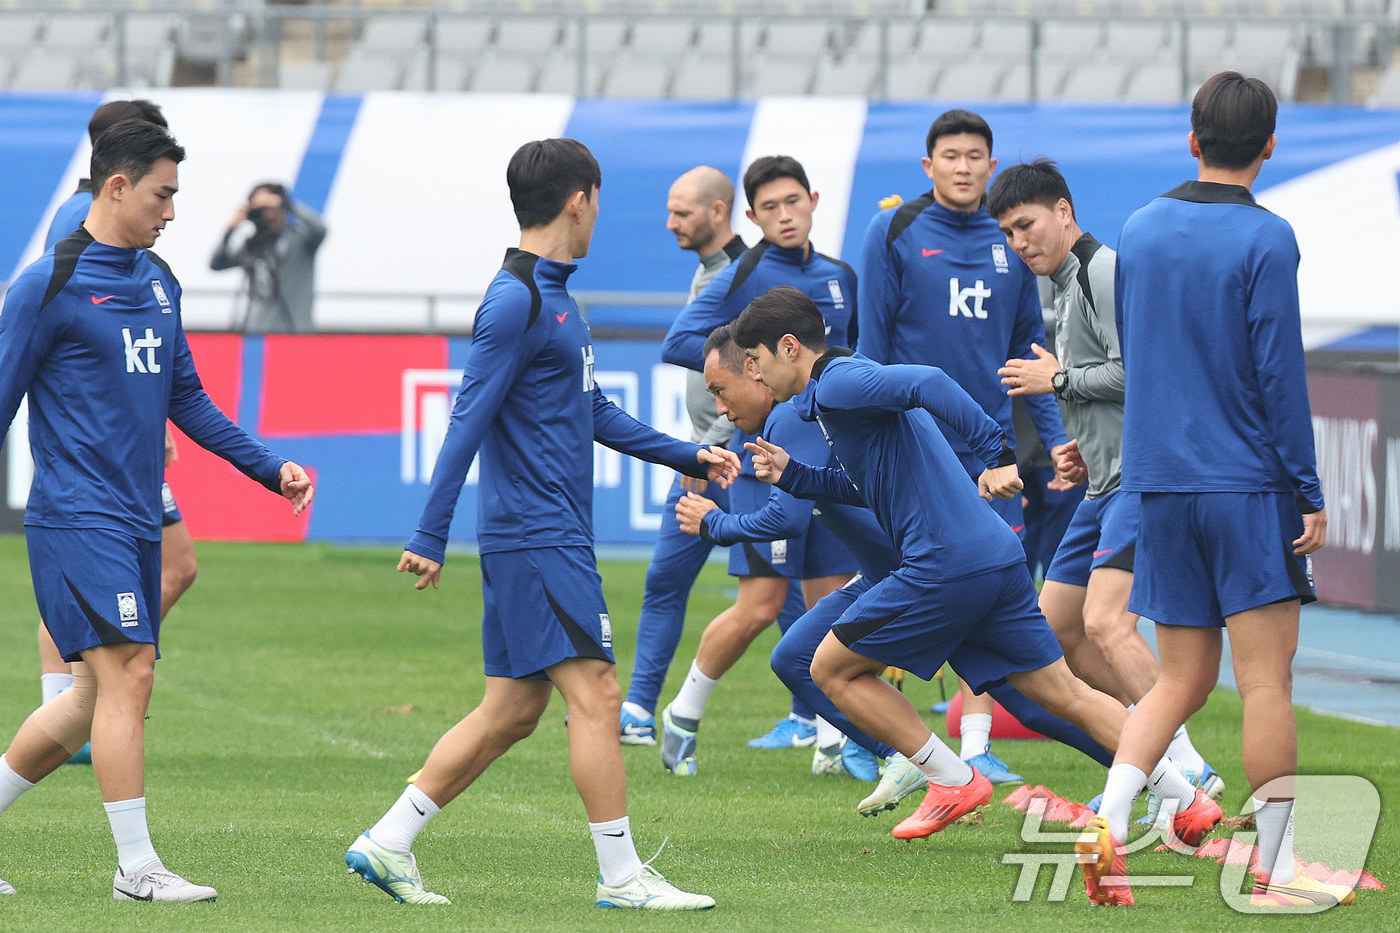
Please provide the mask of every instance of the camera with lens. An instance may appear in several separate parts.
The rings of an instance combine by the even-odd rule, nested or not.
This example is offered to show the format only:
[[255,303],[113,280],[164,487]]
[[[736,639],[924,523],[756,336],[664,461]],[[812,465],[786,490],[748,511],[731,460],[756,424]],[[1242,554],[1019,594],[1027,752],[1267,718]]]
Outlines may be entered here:
[[264,230],[269,224],[269,209],[265,207],[249,207],[246,212],[247,219],[251,222],[258,231]]

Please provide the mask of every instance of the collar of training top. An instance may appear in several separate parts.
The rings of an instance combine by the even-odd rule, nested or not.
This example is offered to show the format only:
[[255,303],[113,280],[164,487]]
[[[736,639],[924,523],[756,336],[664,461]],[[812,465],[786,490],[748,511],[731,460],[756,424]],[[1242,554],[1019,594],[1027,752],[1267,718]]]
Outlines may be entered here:
[[853,356],[855,352],[844,347],[834,346],[828,348],[815,362],[811,375],[812,380],[819,379],[825,368],[836,359]]
[[1197,203],[1210,203],[1237,204],[1264,209],[1257,203],[1248,189],[1242,186],[1192,180],[1185,182],[1162,196]]

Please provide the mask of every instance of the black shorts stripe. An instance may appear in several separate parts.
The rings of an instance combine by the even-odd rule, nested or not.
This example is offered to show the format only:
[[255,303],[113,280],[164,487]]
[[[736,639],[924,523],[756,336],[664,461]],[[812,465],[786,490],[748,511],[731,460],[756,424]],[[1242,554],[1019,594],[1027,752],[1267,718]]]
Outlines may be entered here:
[[613,660],[608,654],[580,624],[570,616],[546,588],[545,595],[553,611],[567,634],[578,657],[602,660],[613,664]]
[[742,547],[748,566],[748,576],[759,577],[783,577],[760,553],[751,542],[743,542]]
[[105,618],[88,603],[70,579],[63,573],[63,579],[71,594],[92,626],[102,645],[124,644],[133,643],[133,639]]
[[1135,542],[1123,548],[1112,556],[1100,566],[1118,569],[1132,573],[1134,569],[1136,545]]
[[831,631],[849,649],[856,642],[872,634],[903,615],[903,610],[883,616],[858,622],[838,623],[832,626]]

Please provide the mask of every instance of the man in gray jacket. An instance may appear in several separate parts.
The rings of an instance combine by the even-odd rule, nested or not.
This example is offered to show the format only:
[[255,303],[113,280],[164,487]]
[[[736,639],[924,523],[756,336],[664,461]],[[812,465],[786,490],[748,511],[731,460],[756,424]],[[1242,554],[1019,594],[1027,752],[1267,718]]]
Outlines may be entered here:
[[[996,218],[1011,247],[1034,272],[1051,280],[1056,321],[1056,353],[1034,346],[1035,359],[1012,359],[999,371],[1010,395],[1055,394],[1070,441],[1050,451],[1059,479],[1089,485],[1046,574],[1039,605],[1063,646],[1068,663],[1084,680],[1128,706],[1138,701],[1157,682],[1158,661],[1137,628],[1138,617],[1128,609],[1138,528],[1138,495],[1120,490],[1125,378],[1114,312],[1115,252],[1079,228],[1067,183],[1052,161],[1040,159],[1003,171],[989,191],[987,210]],[[1192,782],[1218,800],[1225,784],[1193,746],[1183,724],[1166,753]]]
[[[241,267],[247,275],[247,305],[240,329],[250,333],[304,333],[314,331],[312,308],[315,291],[314,260],[327,231],[319,214],[308,206],[293,201],[281,184],[268,182],[254,186],[246,203],[238,208],[209,265],[213,271]],[[251,232],[238,242],[235,235],[249,221],[252,225]]]

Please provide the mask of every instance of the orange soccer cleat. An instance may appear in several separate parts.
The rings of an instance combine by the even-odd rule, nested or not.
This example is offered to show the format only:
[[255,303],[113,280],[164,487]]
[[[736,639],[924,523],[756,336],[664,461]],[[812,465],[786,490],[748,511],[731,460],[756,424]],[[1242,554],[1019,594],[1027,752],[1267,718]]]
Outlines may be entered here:
[[1086,883],[1086,892],[1092,903],[1102,905],[1134,906],[1134,899],[1127,879],[1125,850],[1109,831],[1106,818],[1098,816],[1090,820],[1075,844],[1074,850]]
[[973,778],[968,784],[960,786],[946,786],[931,783],[924,799],[914,814],[904,820],[894,827],[892,834],[895,838],[907,840],[926,837],[941,830],[960,817],[990,803],[992,794],[992,784],[973,767]]
[[1205,837],[1223,818],[1223,812],[1218,803],[1207,795],[1205,791],[1197,789],[1191,804],[1177,813],[1172,819],[1172,831],[1176,841],[1187,848],[1194,851]]

